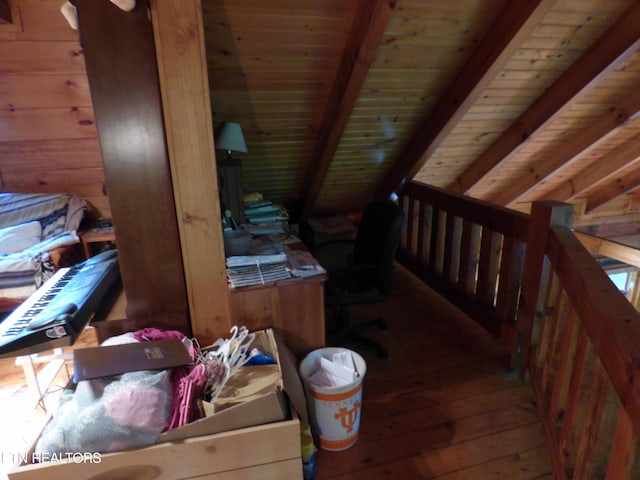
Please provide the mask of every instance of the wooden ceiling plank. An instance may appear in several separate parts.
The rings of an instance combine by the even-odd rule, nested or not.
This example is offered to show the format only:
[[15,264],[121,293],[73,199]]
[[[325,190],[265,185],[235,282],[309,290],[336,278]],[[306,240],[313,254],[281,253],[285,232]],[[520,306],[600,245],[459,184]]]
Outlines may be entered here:
[[[602,217],[598,217],[592,214],[584,214],[578,217],[573,223],[573,228],[590,234],[605,238],[612,238],[620,235],[620,230],[626,231],[630,229],[629,225],[636,225],[640,224],[640,214],[634,213],[628,213],[621,211],[618,214],[612,213],[607,216]],[[587,202],[581,202],[580,205],[583,205]]]
[[625,194],[640,186],[640,170],[634,170],[636,171],[628,172],[622,176],[618,175],[615,179],[606,182],[592,194],[588,196],[586,204],[586,212],[588,213],[621,195]]
[[365,80],[394,9],[396,0],[362,1],[361,11],[354,16],[354,24],[346,44],[322,123],[307,171],[302,190],[303,197],[302,216],[308,216],[314,208],[330,165]]
[[419,128],[413,138],[396,161],[385,180],[378,188],[378,195],[383,196],[390,195],[406,178],[411,178],[424,167],[437,149],[463,116],[477,100],[497,74],[510,59],[520,45],[534,30],[544,16],[555,4],[555,0],[528,0],[521,2],[508,2],[494,24],[446,92]]
[[613,176],[618,175],[620,170],[628,166],[632,163],[640,160],[640,134],[634,137],[609,153],[601,157],[595,162],[572,178],[569,179],[544,196],[544,199],[563,201],[567,201],[576,197],[587,190],[612,178]]
[[[511,203],[517,202],[520,198],[531,190],[540,182],[548,177],[575,158],[598,143],[604,140],[636,118],[640,112],[640,91],[635,90],[614,107],[608,110],[585,128],[578,132],[569,140],[564,142],[541,158],[532,168],[528,169],[526,173],[490,199],[492,203],[505,206]],[[543,195],[544,200],[551,199],[565,201],[586,188],[589,184],[604,178],[603,174],[608,174],[610,170],[602,171],[604,166],[608,169],[618,164],[620,169],[633,159],[627,155],[618,155],[609,160],[599,162],[597,166],[600,171],[597,176],[589,175],[589,183],[585,182],[587,172],[580,172],[576,178],[568,180],[555,190],[552,195]],[[619,161],[614,165],[614,158]]]
[[[625,210],[625,208],[618,205],[606,212],[596,211],[586,213],[586,198],[581,197],[576,199],[574,203],[576,210],[576,216],[573,223],[573,228],[606,238],[611,238],[611,226],[625,223],[634,222],[640,225],[640,213],[636,213],[632,211]],[[603,230],[607,230],[606,234]]]
[[631,245],[635,245],[640,233],[640,216],[635,213],[625,213],[620,216],[611,216],[606,218],[610,222],[602,223],[587,223],[576,229],[584,233]]
[[555,81],[553,85],[517,119],[463,172],[447,188],[458,193],[473,194],[472,189],[491,171],[515,154],[520,147],[574,100],[620,63],[629,58],[640,46],[640,3],[636,3],[619,18],[591,48],[587,49],[581,57]]

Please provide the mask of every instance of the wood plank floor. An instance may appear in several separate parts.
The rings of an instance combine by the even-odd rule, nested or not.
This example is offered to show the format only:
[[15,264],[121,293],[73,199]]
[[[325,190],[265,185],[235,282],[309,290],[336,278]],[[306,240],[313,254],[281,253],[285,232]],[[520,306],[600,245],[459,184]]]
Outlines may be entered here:
[[[395,271],[393,296],[384,306],[357,308],[354,319],[384,316],[390,327],[384,332],[366,332],[379,339],[389,348],[390,356],[384,361],[359,346],[350,346],[365,356],[368,370],[364,380],[362,416],[359,441],[354,446],[342,452],[318,451],[317,456],[317,480],[341,479],[358,480],[394,479],[483,480],[548,480],[552,478],[541,427],[537,419],[530,386],[503,379],[508,367],[506,354],[497,341],[451,305],[418,281],[400,266]],[[0,453],[20,451],[38,425],[39,416],[34,413],[21,369],[11,360],[0,360]],[[9,466],[1,463],[0,478]]]
[[[56,397],[62,393],[72,371],[72,366],[63,367],[53,379],[43,400],[28,387],[22,367],[17,365],[14,358],[0,359],[0,480],[6,480],[6,474],[11,468],[16,459],[26,451],[41,430],[47,418],[47,408],[52,409],[57,402]],[[76,342],[75,347],[92,346],[97,344],[97,338],[92,328],[87,328]],[[73,348],[64,348],[64,352],[70,352]],[[42,371],[42,365],[37,365],[38,370]],[[43,352],[44,355],[52,352]]]
[[499,343],[454,307],[422,284],[400,266],[395,271],[393,297],[383,307],[359,307],[353,316],[354,320],[383,315],[390,327],[385,331],[368,331],[371,337],[381,340],[390,350],[389,359],[382,360],[361,347],[351,346],[366,358],[368,370],[364,380],[362,413],[359,440],[353,447],[341,452],[319,451],[317,455],[317,480],[364,479],[513,480],[552,479],[541,424],[538,420],[530,385],[504,380],[507,373],[507,355]]

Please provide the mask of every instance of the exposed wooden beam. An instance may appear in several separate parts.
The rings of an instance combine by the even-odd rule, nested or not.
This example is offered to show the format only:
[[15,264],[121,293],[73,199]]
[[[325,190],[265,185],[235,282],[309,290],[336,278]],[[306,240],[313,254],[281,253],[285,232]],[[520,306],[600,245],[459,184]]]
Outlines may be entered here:
[[[210,107],[202,12],[202,2],[198,0],[150,0],[164,118],[167,126],[167,145],[177,217],[192,333],[204,345],[209,344],[230,330],[232,324],[228,301],[228,289],[222,233],[213,131]],[[211,197],[210,202],[199,202],[200,198]]]
[[633,163],[640,160],[640,133],[634,137],[602,157],[585,169],[580,172],[574,177],[569,179],[544,196],[545,199],[564,201],[574,198],[589,189],[610,179],[616,175],[619,175],[619,171]]
[[594,84],[637,50],[640,45],[640,3],[634,3],[603,35],[596,43],[586,50],[580,58],[554,82],[552,86],[522,114],[463,172],[448,186],[449,190],[473,195],[473,187],[495,168],[513,156],[525,142],[541,130],[549,121]]
[[556,0],[527,0],[519,2],[508,2],[488,32],[457,76],[451,86],[422,124],[379,187],[377,192],[381,196],[386,196],[396,189],[406,179],[410,179],[426,164],[442,142],[515,52],[522,42],[538,25],[543,16],[552,8]]
[[[521,177],[496,194],[490,201],[503,206],[515,202],[528,192],[538,183],[551,175],[588,149],[601,142],[617,131],[640,113],[640,91],[634,89],[626,98],[600,116],[596,120],[540,159]],[[622,155],[617,155],[617,163],[614,158],[598,161],[596,165],[592,165],[593,169],[600,171],[594,176],[590,174],[588,183],[583,172],[576,177],[565,182],[551,194],[538,199],[565,201],[588,186],[634,159],[627,155],[623,160]],[[636,149],[640,152],[640,141]]]
[[8,0],[0,0],[0,25],[5,24],[12,24],[12,18],[10,5]]
[[640,170],[629,171],[625,169],[623,173],[619,173],[615,178],[611,179],[603,184],[594,192],[587,197],[586,208],[587,213],[612,200],[619,196],[629,192],[640,186]]
[[594,255],[599,255],[631,265],[640,268],[640,250],[635,248],[612,241],[604,238],[598,237],[575,231],[574,233],[578,239],[589,252]]
[[347,41],[325,113],[316,141],[303,186],[304,203],[302,209],[302,216],[306,217],[313,210],[332,160],[372,63],[397,0],[361,1],[361,10],[355,14],[350,36]]

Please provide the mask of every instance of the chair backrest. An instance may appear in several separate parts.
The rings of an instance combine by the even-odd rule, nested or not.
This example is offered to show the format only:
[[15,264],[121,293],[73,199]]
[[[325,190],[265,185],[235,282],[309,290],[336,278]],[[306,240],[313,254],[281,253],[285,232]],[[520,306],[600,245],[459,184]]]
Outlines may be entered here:
[[359,279],[358,283],[377,287],[383,295],[388,295],[391,290],[391,278],[396,251],[398,246],[405,217],[404,213],[397,204],[390,200],[382,200],[369,203],[365,208],[356,235],[352,258],[354,265],[379,265],[378,274],[373,276],[370,271],[363,273]]

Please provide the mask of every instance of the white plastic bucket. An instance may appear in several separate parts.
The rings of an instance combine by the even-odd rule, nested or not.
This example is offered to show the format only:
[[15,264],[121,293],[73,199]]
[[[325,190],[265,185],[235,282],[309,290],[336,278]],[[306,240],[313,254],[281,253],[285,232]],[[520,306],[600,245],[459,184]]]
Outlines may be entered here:
[[[342,348],[329,347],[316,350],[308,354],[302,361],[299,367],[299,371],[304,384],[311,425],[320,447],[325,450],[336,451],[344,450],[355,444],[357,440],[361,414],[362,400],[362,381],[366,372],[366,364],[364,360],[358,353]],[[343,386],[335,387],[323,387],[312,384],[307,380],[317,369],[322,355],[329,359],[334,353],[347,352],[352,355],[359,375],[356,381]]]

